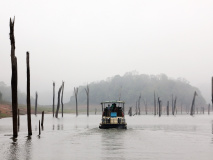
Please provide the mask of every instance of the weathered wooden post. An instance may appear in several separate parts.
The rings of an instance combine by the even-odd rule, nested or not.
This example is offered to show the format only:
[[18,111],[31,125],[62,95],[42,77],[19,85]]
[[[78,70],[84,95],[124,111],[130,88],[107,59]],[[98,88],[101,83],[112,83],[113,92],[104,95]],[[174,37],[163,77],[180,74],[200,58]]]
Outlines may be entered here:
[[40,124],[40,119],[39,121],[39,137],[41,133]]
[[14,32],[14,28],[15,16],[13,20],[12,21],[10,17],[10,31],[9,36],[10,34],[11,50],[11,66],[12,70],[11,83],[12,101],[12,114],[13,130],[13,136],[14,138],[18,136],[18,132],[17,117],[18,102],[17,87],[18,80],[17,65],[17,59],[15,55],[15,41]]
[[195,111],[195,107],[194,106],[195,102],[195,98],[197,95],[196,90],[194,93],[193,101],[192,99],[192,104],[190,112],[190,115],[193,116]]
[[57,108],[56,112],[55,117],[58,118],[58,114],[60,106],[60,94],[62,89],[62,85],[59,89],[58,94],[58,99]]
[[61,98],[62,110],[62,118],[63,116],[63,96],[64,86],[64,82],[62,80],[62,94]]
[[42,111],[42,114],[41,125],[43,128],[44,120],[44,111]]
[[156,115],[156,102],[155,91],[154,94],[154,115]]
[[37,115],[37,103],[38,95],[36,91],[36,95],[35,93],[36,97],[35,102],[35,115]]
[[76,102],[76,116],[78,116],[78,101],[77,100],[78,88],[75,88],[74,86],[74,91]]
[[169,101],[167,101],[167,115],[169,115]]
[[52,108],[53,116],[54,118],[55,105],[55,82],[53,82],[53,107]]
[[27,69],[27,113],[28,129],[28,134],[29,136],[32,135],[31,120],[31,109],[30,94],[30,72],[29,57],[29,52],[26,53]]
[[87,88],[85,88],[86,93],[87,97],[87,115],[89,118],[89,86],[87,84]]
[[95,108],[95,116],[97,112],[97,108]]

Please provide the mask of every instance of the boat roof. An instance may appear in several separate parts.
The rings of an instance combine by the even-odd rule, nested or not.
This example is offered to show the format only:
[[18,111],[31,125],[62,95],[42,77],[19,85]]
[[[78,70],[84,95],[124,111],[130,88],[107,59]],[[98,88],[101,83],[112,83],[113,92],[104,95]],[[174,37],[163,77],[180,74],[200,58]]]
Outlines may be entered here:
[[110,103],[123,103],[124,104],[126,102],[122,101],[103,101],[105,102],[101,102],[101,104]]

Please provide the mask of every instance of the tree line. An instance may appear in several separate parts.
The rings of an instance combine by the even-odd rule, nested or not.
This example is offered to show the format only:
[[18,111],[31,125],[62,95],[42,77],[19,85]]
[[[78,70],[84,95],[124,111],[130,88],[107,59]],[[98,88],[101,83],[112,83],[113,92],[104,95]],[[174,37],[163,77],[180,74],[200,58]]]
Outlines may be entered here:
[[[102,101],[115,100],[121,100],[125,101],[127,105],[134,105],[140,96],[142,102],[141,106],[148,108],[150,106],[154,106],[154,102],[153,98],[155,93],[156,97],[160,97],[162,105],[167,105],[166,102],[176,98],[176,106],[189,106],[191,105],[194,92],[196,91],[197,95],[196,102],[196,106],[206,106],[206,102],[201,93],[199,89],[193,86],[186,80],[182,78],[176,79],[168,78],[168,76],[164,74],[156,75],[136,74],[133,72],[129,72],[122,76],[118,75],[99,82],[94,82],[89,84],[90,90],[90,104],[97,105]],[[78,86],[78,99],[79,105],[85,105],[87,98],[85,92],[86,86]],[[69,104],[75,104],[75,95],[71,96]]]

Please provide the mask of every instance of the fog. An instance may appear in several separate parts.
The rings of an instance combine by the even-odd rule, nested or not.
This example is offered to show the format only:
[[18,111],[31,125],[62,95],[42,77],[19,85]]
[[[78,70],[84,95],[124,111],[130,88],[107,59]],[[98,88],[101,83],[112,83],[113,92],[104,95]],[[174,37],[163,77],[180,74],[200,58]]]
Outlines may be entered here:
[[1,2],[0,11],[0,80],[10,86],[11,76],[10,43],[9,38],[9,18],[15,16],[15,28],[16,54],[18,62],[18,86],[21,91],[26,92],[26,51],[30,51],[31,83],[31,94],[33,97],[36,90],[39,95],[39,104],[52,104],[52,82],[55,80],[57,91],[63,80],[65,84],[64,102],[68,101],[73,92],[73,88],[80,85],[85,85],[94,81],[99,81],[118,74],[123,75],[127,72],[135,70],[142,74],[157,74],[164,73],[173,78],[183,77],[189,81],[191,85],[197,86],[201,91],[209,104],[210,99],[211,80],[213,65],[212,61],[213,57],[213,1],[209,0],[198,1],[194,0],[112,0],[105,1],[101,0],[62,0],[58,1],[54,0],[38,0],[34,1],[30,0],[9,0]]

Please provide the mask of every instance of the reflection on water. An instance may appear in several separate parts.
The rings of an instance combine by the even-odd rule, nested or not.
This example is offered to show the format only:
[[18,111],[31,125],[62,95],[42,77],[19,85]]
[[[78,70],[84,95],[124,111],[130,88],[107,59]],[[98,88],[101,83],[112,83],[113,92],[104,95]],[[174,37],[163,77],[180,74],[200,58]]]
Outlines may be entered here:
[[31,140],[32,140],[31,136],[27,136],[25,144],[25,148],[24,146],[25,150],[25,159],[30,160],[31,158],[31,150],[32,144]]
[[15,160],[19,159],[19,147],[17,142],[17,138],[11,138],[12,140],[9,150],[9,153],[7,157],[8,160]]
[[213,120],[212,122],[213,116],[204,115],[192,117],[187,115],[172,117],[174,116],[166,117],[142,116],[126,117],[127,123],[127,130],[108,129],[106,130],[98,128],[100,121],[100,115],[95,115],[88,117],[85,115],[75,117],[75,115],[66,115],[65,113],[64,118],[55,119],[50,115],[45,115],[45,123],[40,136],[38,136],[38,117],[32,116],[32,125],[35,129],[32,136],[26,138],[27,132],[27,127],[26,116],[22,116],[18,139],[12,139],[4,135],[9,135],[12,133],[11,118],[0,119],[0,139],[1,143],[0,148],[0,159],[9,159],[13,160],[20,159],[28,159],[32,160],[43,159],[57,159],[107,159],[155,159],[163,160],[168,159],[177,160],[181,159],[186,160],[208,160],[213,158]]

